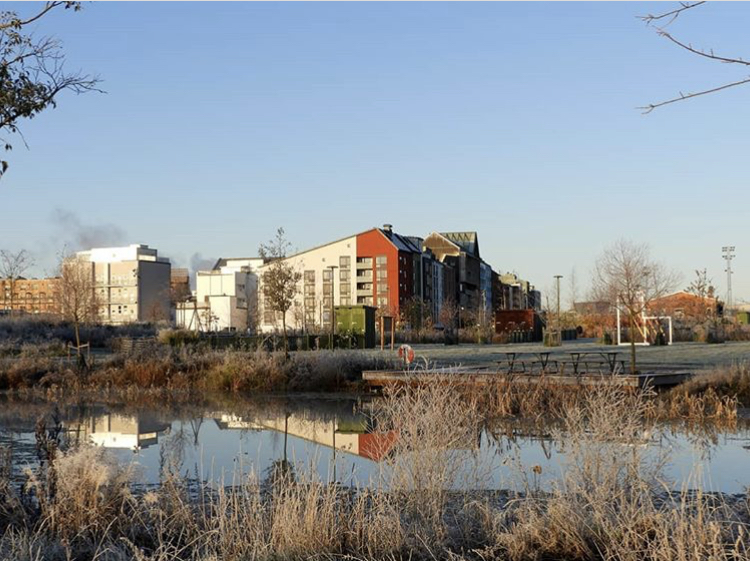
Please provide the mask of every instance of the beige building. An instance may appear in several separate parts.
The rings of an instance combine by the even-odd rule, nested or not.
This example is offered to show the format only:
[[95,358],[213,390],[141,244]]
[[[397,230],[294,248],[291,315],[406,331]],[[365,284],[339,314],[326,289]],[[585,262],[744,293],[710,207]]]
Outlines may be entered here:
[[256,331],[258,272],[263,263],[262,258],[220,258],[212,270],[196,272],[196,296],[189,301],[177,304],[175,320],[177,327],[206,332],[219,331]]
[[149,321],[167,321],[170,316],[170,291],[171,265],[169,259],[158,256],[157,250],[141,244],[136,244],[125,247],[107,248],[97,248],[79,252],[75,255],[83,262],[91,262],[100,310],[100,322],[107,324],[119,324]]

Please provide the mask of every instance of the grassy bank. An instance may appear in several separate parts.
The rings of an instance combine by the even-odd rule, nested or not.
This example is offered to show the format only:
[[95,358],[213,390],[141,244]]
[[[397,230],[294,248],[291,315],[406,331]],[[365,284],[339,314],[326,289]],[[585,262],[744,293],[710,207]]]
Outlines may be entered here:
[[333,391],[357,388],[363,370],[394,367],[394,360],[377,355],[360,353],[353,351],[324,351],[296,353],[288,357],[283,353],[227,351],[215,351],[185,347],[173,348],[156,343],[132,353],[117,353],[95,361],[92,366],[80,370],[73,361],[46,355],[28,355],[0,358],[0,390],[16,390],[34,388],[50,389],[64,388],[69,390],[99,388],[123,388],[244,392],[300,391]]
[[642,447],[650,402],[644,396],[610,388],[593,391],[585,399],[565,406],[552,436],[557,446],[565,446],[566,458],[556,482],[544,488],[539,482],[540,468],[515,459],[502,468],[522,483],[506,493],[484,493],[490,474],[471,445],[489,417],[477,398],[464,395],[454,387],[423,385],[387,394],[376,410],[377,429],[389,451],[367,489],[344,488],[310,475],[304,468],[279,462],[269,473],[234,481],[230,488],[210,488],[179,477],[166,458],[161,485],[136,493],[131,485],[137,474],[113,462],[101,449],[85,447],[61,451],[53,433],[40,427],[36,436],[44,464],[28,474],[23,488],[0,476],[0,559],[148,561],[340,558],[376,559],[621,560],[747,560],[750,507],[747,497],[724,497],[695,491],[670,493],[661,469],[668,457],[650,458]]

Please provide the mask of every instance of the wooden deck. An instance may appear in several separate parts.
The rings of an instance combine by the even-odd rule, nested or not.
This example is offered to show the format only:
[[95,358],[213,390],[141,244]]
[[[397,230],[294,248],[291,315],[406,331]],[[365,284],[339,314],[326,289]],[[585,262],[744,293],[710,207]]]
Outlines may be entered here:
[[370,389],[378,389],[388,385],[424,383],[426,381],[459,383],[464,384],[482,384],[502,382],[510,382],[516,384],[537,384],[541,382],[555,385],[566,386],[616,385],[637,388],[649,385],[656,388],[671,387],[689,379],[693,374],[684,370],[669,370],[661,368],[643,372],[637,375],[623,374],[597,374],[587,373],[576,375],[562,375],[553,373],[535,374],[515,373],[511,374],[494,370],[489,367],[476,366],[439,369],[430,372],[394,370],[368,371],[363,372],[363,379]]

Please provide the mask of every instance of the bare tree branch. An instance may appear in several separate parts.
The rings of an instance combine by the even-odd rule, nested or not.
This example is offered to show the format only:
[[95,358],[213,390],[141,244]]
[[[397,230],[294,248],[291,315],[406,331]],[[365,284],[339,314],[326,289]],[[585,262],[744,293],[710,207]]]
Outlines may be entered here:
[[677,19],[682,12],[696,7],[706,3],[705,0],[691,3],[684,2],[680,2],[681,7],[659,15],[653,15],[649,14],[645,16],[638,17],[648,25],[652,24],[655,21],[667,18],[671,18],[667,23],[662,26],[662,28],[667,26]]
[[647,114],[659,107],[680,101],[717,92],[726,89],[747,83],[750,83],[750,78],[746,78],[746,79],[724,85],[714,88],[698,92],[686,94],[680,94],[680,96],[672,99],[661,102],[640,107],[638,109],[642,110],[642,114]]
[[[749,62],[740,57],[728,57],[714,54],[713,49],[707,50],[694,48],[691,44],[677,39],[664,28],[672,23],[682,12],[707,3],[704,1],[690,3],[682,2],[681,7],[659,15],[653,15],[641,16],[641,20],[650,26],[655,21],[670,18],[666,24],[656,28],[657,34],[690,53],[698,56],[726,64],[737,64],[745,66],[750,66]],[[692,93],[680,95],[664,101],[639,107],[643,114],[648,114],[657,108],[677,102],[713,93],[748,83],[750,83],[750,77],[716,87]]]

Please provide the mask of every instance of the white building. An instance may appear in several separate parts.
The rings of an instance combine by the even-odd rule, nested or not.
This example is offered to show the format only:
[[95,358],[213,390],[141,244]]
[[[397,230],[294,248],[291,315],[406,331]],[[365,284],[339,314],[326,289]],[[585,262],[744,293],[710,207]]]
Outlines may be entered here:
[[257,305],[258,271],[263,263],[262,258],[229,258],[219,259],[211,271],[197,271],[195,296],[192,302],[178,303],[176,311],[176,323],[178,327],[200,331],[254,331]]
[[[332,305],[351,305],[357,303],[357,282],[372,283],[372,270],[357,270],[357,234],[287,257],[286,262],[302,275],[297,296],[291,310],[287,313],[286,324],[288,329],[303,331],[311,330],[315,328],[330,329]],[[261,297],[261,331],[271,332],[281,328],[281,317],[267,306],[263,306]],[[261,266],[259,277],[272,266],[272,262]],[[372,287],[361,289],[372,298]],[[357,274],[365,275],[370,274],[369,278],[357,277]],[[258,290],[262,296],[262,279]]]
[[77,258],[84,262],[91,262],[99,304],[101,322],[108,324],[119,324],[144,321],[167,321],[170,315],[170,287],[171,265],[169,259],[158,256],[157,250],[141,244],[134,244],[126,247],[96,248],[76,253]]

